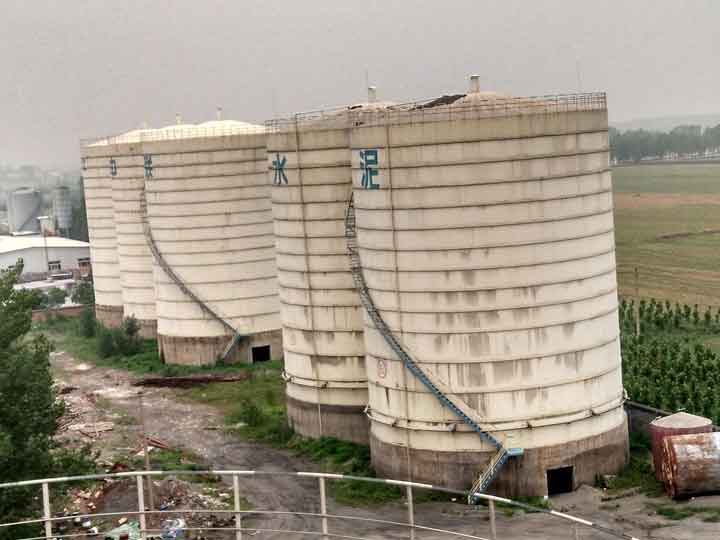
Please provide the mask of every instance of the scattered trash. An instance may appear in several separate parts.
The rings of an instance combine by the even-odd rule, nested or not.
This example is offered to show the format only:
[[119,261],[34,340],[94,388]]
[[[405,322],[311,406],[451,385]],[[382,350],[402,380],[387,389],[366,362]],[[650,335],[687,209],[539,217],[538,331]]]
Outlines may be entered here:
[[140,540],[141,536],[139,522],[133,521],[122,525],[105,533],[104,540]]
[[133,383],[133,386],[149,386],[155,387],[188,388],[209,383],[230,382],[236,382],[246,380],[251,377],[250,373],[245,372],[231,375],[223,374],[195,375],[176,377],[150,377],[139,380]]
[[181,518],[176,518],[178,519],[167,520],[162,524],[163,531],[160,537],[164,540],[183,540],[186,526],[185,520]]

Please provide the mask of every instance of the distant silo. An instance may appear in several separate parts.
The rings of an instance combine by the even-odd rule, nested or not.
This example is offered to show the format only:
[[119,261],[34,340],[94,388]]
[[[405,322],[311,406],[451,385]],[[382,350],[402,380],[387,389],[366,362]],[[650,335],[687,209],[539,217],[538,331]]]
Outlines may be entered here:
[[373,103],[296,116],[271,122],[267,145],[272,191],[272,202],[276,241],[282,320],[288,418],[298,434],[310,437],[326,436],[363,443],[368,442],[368,421],[364,412],[367,401],[367,386],[364,362],[362,309],[350,274],[344,235],[344,215],[351,189],[348,112],[383,108],[383,103]]
[[144,178],[145,173],[142,140],[150,136],[155,130],[135,130],[120,136],[109,139],[109,158],[105,164],[111,177],[114,218],[117,235],[117,247],[123,302],[123,314],[125,318],[134,317],[139,322],[141,335],[146,338],[155,338],[157,325],[155,292],[153,274],[153,259],[144,234],[143,224]]
[[94,288],[95,292],[95,310],[97,319],[106,327],[117,327],[123,322],[123,303],[118,256],[117,241],[112,194],[112,177],[108,162],[115,157],[106,139],[83,142],[81,150],[83,179]]
[[[354,205],[348,225],[355,223],[359,260],[369,296],[377,311],[366,316],[365,339],[373,465],[380,475],[462,488],[494,489],[512,495],[545,495],[593,482],[597,474],[616,473],[626,461],[628,436],[623,404],[614,249],[611,180],[608,164],[607,108],[604,94],[527,98],[506,97],[472,88],[471,93],[395,108],[358,121],[351,133]],[[494,483],[494,474],[483,475],[492,462],[501,464],[511,456]],[[402,351],[414,359],[404,365]]]
[[42,214],[42,198],[40,192],[33,188],[20,188],[9,193],[7,197],[8,217],[9,233],[30,232],[40,232],[40,225],[37,218]]
[[264,127],[233,121],[214,121],[196,126],[170,127],[147,138],[143,148],[149,231],[161,260],[155,259],[155,287],[157,295],[158,338],[165,362],[175,364],[213,364],[225,352],[236,330],[242,337],[228,360],[244,362],[268,360],[282,356],[282,347],[269,184],[267,174]]
[[66,234],[72,226],[72,203],[70,193],[70,189],[66,186],[57,186],[53,191],[53,211],[56,229]]

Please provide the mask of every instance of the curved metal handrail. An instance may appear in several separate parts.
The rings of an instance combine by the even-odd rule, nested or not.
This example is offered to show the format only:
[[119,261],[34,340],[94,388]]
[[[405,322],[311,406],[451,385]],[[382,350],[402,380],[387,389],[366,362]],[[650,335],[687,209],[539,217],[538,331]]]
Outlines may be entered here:
[[[498,503],[557,518],[578,526],[589,528],[623,540],[638,540],[637,538],[620,531],[565,513],[534,506],[510,499],[479,492],[474,493],[430,484],[392,479],[374,478],[330,473],[244,470],[219,470],[212,469],[200,471],[164,471],[160,470],[138,471],[37,479],[0,484],[0,489],[35,486],[42,486],[43,517],[8,523],[0,523],[0,530],[15,526],[45,524],[45,536],[28,538],[22,540],[43,540],[78,537],[87,535],[59,535],[52,532],[53,524],[68,520],[104,517],[127,516],[139,516],[142,533],[157,533],[157,529],[147,528],[145,519],[148,515],[209,514],[222,514],[236,517],[236,526],[220,528],[197,527],[184,530],[254,532],[271,532],[356,540],[364,540],[363,537],[342,535],[328,532],[328,520],[360,522],[404,528],[410,531],[429,531],[454,537],[487,540],[482,537],[460,532],[424,526],[415,523],[413,488],[441,492],[462,497],[472,495],[489,503],[491,513],[494,513],[494,504]],[[224,477],[232,477],[236,508],[229,510],[191,509],[147,510],[144,505],[143,488],[146,478],[178,475],[189,476],[212,475]],[[51,513],[49,485],[95,480],[118,479],[129,479],[136,478],[138,489],[138,510],[53,517]],[[407,523],[377,518],[331,514],[326,510],[325,483],[329,480],[349,480],[392,485],[405,488],[408,505],[408,519]],[[288,510],[240,510],[239,505],[239,477],[292,476],[306,479],[311,478],[319,480],[320,496],[320,512],[304,512]],[[322,520],[322,531],[296,531],[242,526],[242,517],[252,515],[314,517]]]

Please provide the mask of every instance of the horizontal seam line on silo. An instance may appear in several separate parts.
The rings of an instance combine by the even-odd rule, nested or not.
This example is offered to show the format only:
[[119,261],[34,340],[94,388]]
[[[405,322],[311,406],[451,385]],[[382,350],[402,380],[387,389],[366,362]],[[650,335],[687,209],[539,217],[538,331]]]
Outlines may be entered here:
[[[287,323],[283,323],[283,327],[290,330],[316,333],[321,332],[341,333],[345,334],[363,332],[361,327],[354,329],[344,329],[334,328],[325,330],[318,328],[306,328],[298,326],[294,326]],[[351,356],[357,356],[355,355],[348,355]]]
[[280,299],[280,304],[284,306],[289,306],[303,308],[336,308],[363,309],[358,298],[358,303],[346,304],[323,304],[319,305],[287,301]]
[[[492,309],[472,309],[448,311],[432,310],[434,311],[419,311],[407,309],[395,309],[385,308],[379,305],[376,299],[375,303],[378,312],[390,313],[413,314],[438,315],[456,314],[460,315],[468,313],[479,313],[509,311],[515,311],[525,309],[530,309],[568,305],[604,297],[616,292],[618,288],[614,287],[592,295],[574,298],[574,299],[557,302],[547,302],[536,304],[497,307]],[[322,305],[298,303],[289,302],[289,304],[310,307],[353,307],[355,306],[331,305]]]
[[182,168],[217,166],[254,163],[265,165],[267,164],[266,156],[262,156],[248,157],[236,159],[228,159],[220,161],[187,162],[177,163],[166,163],[165,160],[157,159],[163,156],[174,156],[179,154],[163,154],[154,152],[150,152],[153,159],[152,165],[153,167],[153,172],[159,169]]
[[168,202],[152,202],[147,205],[151,207],[156,206],[170,206],[191,205],[206,204],[230,202],[246,201],[269,200],[269,196],[254,196],[252,197],[241,197],[218,199],[212,199],[196,201]]
[[[278,315],[280,311],[273,311],[271,312],[266,312],[249,314],[239,315],[227,315],[223,316],[223,319],[228,320],[238,320],[249,319],[255,317],[261,317],[265,316]],[[189,318],[182,318],[166,316],[158,316],[158,319],[170,321],[195,322],[218,322],[211,318],[199,318],[195,317]],[[242,331],[238,333],[245,335]]]
[[[445,183],[441,184],[411,186],[393,185],[393,190],[414,190],[435,189],[477,187],[496,185],[536,182],[541,182],[566,179],[581,179],[588,176],[601,175],[608,172],[611,172],[611,168],[607,167],[606,168],[594,169],[582,172],[576,172],[572,174],[556,175],[532,177],[517,179],[509,179],[485,181],[480,182],[456,184]],[[321,184],[309,184],[286,186],[282,186],[276,189],[295,189],[312,187],[331,186],[344,186],[352,183],[350,180],[343,183]],[[274,203],[281,204],[303,204],[298,202],[273,200]],[[354,190],[360,192],[366,191],[366,189],[353,185]],[[347,199],[342,201],[329,201],[332,202],[343,202],[347,203]],[[380,191],[387,190],[381,186]],[[278,192],[273,189],[272,193]],[[306,202],[304,204],[314,204]]]
[[[245,261],[233,262],[225,261],[214,263],[206,263],[206,262],[194,264],[184,264],[175,262],[171,264],[175,268],[199,268],[217,266],[242,266],[246,264],[261,262],[275,261],[275,257],[268,258],[252,259]],[[192,255],[196,255],[196,253],[182,255],[185,257]],[[167,253],[163,254],[167,257]],[[216,253],[215,251],[210,253]]]
[[220,215],[225,215],[229,213],[236,214],[246,214],[262,212],[270,212],[270,208],[262,208],[260,209],[244,210],[240,210],[234,209],[230,212],[224,212],[188,214],[156,214],[149,216],[150,219],[173,218],[184,217],[184,218],[207,217],[212,217]]
[[[592,134],[606,134],[609,132],[605,129],[594,129],[588,130],[571,131],[559,133],[545,133],[530,135],[511,137],[468,138],[449,141],[427,142],[422,142],[403,144],[391,143],[391,151],[400,148],[413,148],[431,146],[438,146],[464,144],[468,143],[473,144],[487,142],[495,142],[524,140],[564,138],[573,137],[577,135]],[[368,147],[350,147],[353,151],[366,149]]]
[[[211,229],[223,229],[229,227],[263,224],[267,222],[263,221],[261,222],[255,222],[211,225],[196,226],[190,225],[186,227],[180,226],[180,225],[172,227],[161,227],[151,224],[152,231],[161,231],[170,230],[187,232],[187,231]],[[185,214],[185,216],[151,216],[151,219],[161,219],[165,217],[179,218],[181,217],[190,218],[195,216]],[[158,243],[170,242],[173,240],[160,240],[156,239]],[[188,242],[193,242],[202,241],[204,240],[188,240]],[[215,214],[218,215],[225,215],[224,214]],[[213,240],[211,238],[206,240]]]
[[[618,335],[608,340],[599,342],[589,346],[539,354],[533,354],[513,356],[509,357],[483,358],[482,361],[469,361],[465,359],[461,362],[454,362],[434,361],[430,362],[420,361],[416,361],[420,365],[426,364],[439,365],[488,364],[515,361],[531,360],[573,354],[579,352],[585,353],[586,352],[604,348],[618,341]],[[396,357],[390,357],[372,353],[366,352],[366,356],[396,362],[403,362]]]
[[[146,153],[150,153],[153,157],[158,156],[192,155],[237,151],[248,152],[264,152],[267,148],[264,146],[257,146],[243,147],[231,146],[226,148],[203,149],[176,151],[146,151],[143,147],[143,152],[135,154],[124,154],[119,157],[135,157],[144,155]],[[191,139],[174,139],[171,141],[145,141],[141,144],[145,145],[150,144],[160,144],[173,142],[186,141]],[[99,156],[102,157],[115,157],[114,156],[107,156]]]
[[[239,233],[232,236],[219,236],[203,239],[200,241],[222,241],[240,239],[257,238],[273,236],[272,233],[239,234]],[[177,243],[194,242],[200,240],[180,240],[176,241],[168,240],[158,240],[156,237],[155,241],[159,244],[177,242]],[[143,245],[147,245],[142,243],[136,244],[118,243],[118,246],[125,247]],[[249,249],[255,249],[254,247]]]
[[[363,270],[368,270],[379,273],[391,273],[418,274],[427,273],[450,272],[478,271],[491,270],[509,270],[519,268],[527,268],[587,260],[616,252],[614,248],[582,257],[566,259],[561,259],[550,261],[521,264],[512,264],[501,266],[470,268],[464,267],[452,269],[427,269],[417,270],[389,269],[372,267],[363,264]],[[373,287],[370,287],[371,292]]]
[[[210,285],[208,286],[219,285],[228,285],[236,283],[243,283],[251,281],[268,280],[275,279],[275,276],[268,277],[242,278],[238,279],[236,278],[210,282],[206,281],[193,281],[192,284],[193,286],[197,285],[201,286]],[[176,285],[176,283],[172,281],[166,282],[159,282],[159,284]]]
[[[186,251],[176,252],[164,251],[163,254],[165,257],[180,256],[203,255],[233,253],[241,253],[251,251],[260,251],[274,248],[274,244],[270,244],[263,246],[237,249],[219,249],[200,251]],[[172,243],[189,244],[193,243],[198,243],[198,241],[173,241]],[[228,261],[233,264],[242,264],[247,261]],[[166,241],[156,241],[157,244],[168,244],[172,242]],[[215,240],[207,240],[211,242]]]
[[391,289],[382,289],[373,285],[368,287],[371,292],[387,293],[414,294],[433,294],[456,293],[461,294],[479,292],[510,290],[522,288],[527,288],[542,287],[570,283],[574,281],[582,281],[615,273],[615,266],[613,265],[606,270],[601,272],[565,280],[534,283],[530,283],[524,282],[520,285],[510,286],[502,286],[485,288],[481,288],[441,290],[435,290],[425,289],[421,290]]
[[[214,225],[198,226],[196,227],[191,225],[187,227],[160,227],[151,223],[151,227],[153,231],[164,231],[168,230],[179,231],[190,231],[198,229],[226,229],[232,227],[243,227],[257,225],[270,224],[274,222],[271,220],[266,220],[262,221],[252,221],[245,223],[232,223],[221,225]],[[161,219],[164,217],[171,217],[169,216],[152,216],[151,219]],[[189,218],[196,216],[187,214],[183,217]],[[223,214],[215,214],[218,215],[225,215]],[[180,216],[172,216],[175,217],[182,217]]]
[[[604,155],[609,153],[610,147],[605,148],[586,151],[579,151],[568,153],[541,154],[524,157],[516,156],[512,158],[498,159],[483,161],[473,160],[449,162],[434,162],[406,164],[393,164],[390,169],[382,165],[377,166],[377,170],[381,172],[389,170],[398,170],[426,168],[431,170],[437,168],[453,167],[471,165],[498,164],[508,163],[507,164],[521,163],[535,160],[540,161],[569,158],[575,158],[580,156],[597,155]],[[353,167],[352,171],[360,171],[360,168]]]
[[[266,298],[272,298],[277,297],[277,293],[270,293],[272,294],[242,297],[227,297],[220,299],[211,299],[205,298],[203,302],[212,304],[219,303],[219,304],[236,301],[248,300]],[[157,302],[172,303],[190,303],[194,305],[195,301],[191,299],[185,299],[179,300],[175,299],[163,298],[159,296],[155,298]]]
[[[466,208],[482,208],[498,206],[507,206],[520,205],[577,199],[605,194],[609,194],[613,193],[612,189],[604,189],[572,194],[567,194],[562,196],[539,199],[507,199],[484,203],[478,202],[473,202],[449,206],[418,206],[406,207],[394,205],[392,208],[395,212],[400,212],[422,210],[436,210]],[[367,212],[385,212],[389,213],[391,207],[362,207],[355,205],[355,211],[359,210]]]
[[[598,372],[579,377],[553,380],[552,384],[543,384],[520,386],[515,388],[490,386],[486,389],[474,391],[453,391],[450,395],[459,396],[472,395],[470,396],[524,391],[533,389],[542,390],[598,379],[615,372],[623,367],[618,363]],[[379,388],[386,388],[400,392],[407,392],[415,394],[431,395],[429,392],[425,391],[399,387],[390,387],[382,384],[378,381],[373,379],[368,379],[368,383]]]
[[[180,193],[193,193],[213,191],[223,192],[233,190],[233,191],[240,190],[256,190],[260,188],[268,191],[269,186],[265,183],[261,184],[253,185],[232,185],[221,187],[210,187],[204,186],[199,188],[185,189],[151,190],[146,188],[146,193],[149,195],[155,195],[159,197],[166,195],[171,196]],[[153,201],[148,204],[158,204]]]
[[[612,403],[623,397],[618,396],[597,405],[590,405],[583,409],[565,410],[551,416],[544,416],[529,418],[525,416],[509,418],[488,418],[480,416],[480,411],[474,410],[480,424],[492,426],[520,422],[525,423],[526,427],[520,429],[535,429],[569,423],[566,419],[569,416],[573,416],[589,414],[582,419],[585,420],[595,417],[592,410]],[[451,420],[445,419],[440,420],[436,419],[409,419],[401,418],[405,423],[409,424],[413,423],[435,425],[439,423],[448,424],[452,423],[454,424],[462,422],[462,420],[456,419]],[[371,415],[373,412],[388,418],[397,418],[397,415],[392,415],[385,413],[371,410]],[[472,428],[463,426],[460,430],[469,434],[474,434]],[[549,421],[542,426],[532,427],[531,422]],[[407,430],[426,431],[416,428],[410,427],[406,427]],[[610,409],[599,414],[612,413],[614,409]],[[375,418],[373,420],[387,425],[387,423]],[[575,420],[573,422],[583,421],[581,420]],[[514,430],[518,428],[510,428],[510,430]],[[620,403],[617,408],[621,407]],[[552,419],[556,419],[553,423]]]
[[[165,181],[171,182],[184,181],[192,181],[208,179],[236,179],[240,180],[249,176],[257,176],[263,180],[263,182],[246,186],[237,186],[240,187],[270,187],[266,180],[267,173],[267,169],[264,168],[260,170],[243,171],[220,174],[194,174],[186,176],[154,176],[146,180],[146,184],[152,184]],[[151,193],[159,192],[154,190]]]
[[[590,235],[572,236],[563,238],[530,242],[518,243],[498,244],[457,248],[433,248],[399,249],[391,250],[393,249],[372,248],[363,246],[359,248],[361,255],[363,251],[394,253],[417,253],[438,252],[461,251],[467,251],[491,249],[505,248],[506,247],[510,248],[551,244],[566,242],[571,241],[602,237],[614,232],[614,228],[610,228]],[[284,254],[293,255],[290,253],[282,253]]]
[[[471,329],[460,331],[442,331],[430,330],[414,331],[403,327],[402,331],[391,324],[386,324],[392,332],[404,335],[410,334],[415,335],[440,336],[443,335],[468,335],[475,334],[480,335],[544,329],[555,327],[560,327],[569,324],[581,323],[596,320],[605,317],[618,311],[618,305],[608,310],[604,310],[584,318],[577,318],[569,319],[563,322],[544,323],[532,326],[509,326],[505,328],[493,329]],[[374,324],[364,324],[364,328],[371,328],[377,330]]]
[[[611,202],[609,208],[605,208],[599,211],[584,213],[571,214],[559,217],[513,222],[507,221],[477,225],[437,226],[425,229],[419,228],[405,228],[395,227],[394,229],[388,228],[379,228],[357,227],[357,231],[379,232],[392,233],[419,232],[427,232],[453,230],[466,230],[496,228],[500,229],[533,224],[556,223],[590,217],[603,216],[614,213]],[[359,248],[364,250],[364,247]],[[337,238],[343,238],[339,236]]]

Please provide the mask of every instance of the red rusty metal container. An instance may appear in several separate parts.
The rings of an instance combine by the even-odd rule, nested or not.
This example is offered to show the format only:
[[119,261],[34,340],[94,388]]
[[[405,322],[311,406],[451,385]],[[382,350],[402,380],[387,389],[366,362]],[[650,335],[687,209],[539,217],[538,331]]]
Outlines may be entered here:
[[664,448],[662,469],[666,490],[671,497],[680,498],[703,494],[720,492],[720,432],[670,436],[663,439]]
[[663,451],[663,441],[666,436],[676,435],[712,432],[712,422],[708,419],[683,412],[679,412],[665,417],[658,418],[650,423],[649,430],[652,443],[652,450],[655,475],[658,481],[663,481],[662,471]]

